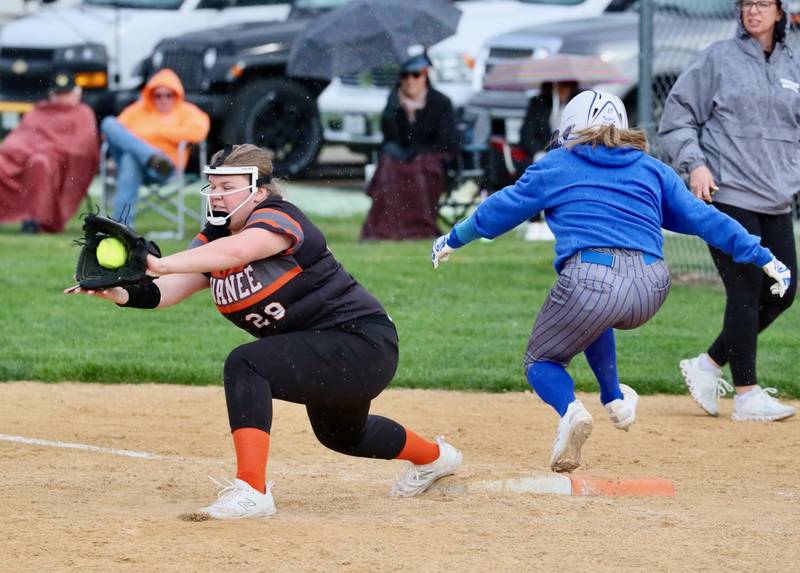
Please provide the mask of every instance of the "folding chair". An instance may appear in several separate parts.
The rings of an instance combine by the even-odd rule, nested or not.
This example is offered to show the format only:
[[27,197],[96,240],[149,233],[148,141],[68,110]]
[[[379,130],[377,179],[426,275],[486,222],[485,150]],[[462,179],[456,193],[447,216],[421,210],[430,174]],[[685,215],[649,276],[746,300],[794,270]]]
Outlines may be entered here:
[[502,136],[493,135],[490,139],[490,152],[487,172],[487,184],[492,193],[515,182],[519,175],[524,172],[533,161],[532,157],[518,145],[512,145]]
[[[198,223],[198,228],[202,227],[204,220],[205,205],[203,196],[200,195],[199,210],[188,209],[185,204],[185,192],[188,185],[198,181],[186,176],[186,170],[181,166],[186,163],[185,159],[191,151],[191,144],[182,140],[179,145],[178,152],[179,161],[174,173],[166,183],[156,184],[144,184],[140,190],[137,208],[139,214],[152,210],[174,224],[174,230],[154,232],[147,234],[153,238],[167,238],[182,239],[185,231],[185,220],[187,216]],[[108,170],[109,150],[108,142],[103,141],[100,151],[101,211],[104,215],[108,212],[116,183],[115,178]],[[203,169],[207,158],[207,143],[203,141],[198,144],[198,158],[199,162],[198,177],[201,183],[204,181]]]
[[463,117],[456,123],[461,142],[460,149],[456,153],[454,159],[447,168],[447,187],[439,201],[439,219],[450,227],[463,218],[486,197],[485,185],[487,160],[489,151],[490,122],[487,114],[465,112]]

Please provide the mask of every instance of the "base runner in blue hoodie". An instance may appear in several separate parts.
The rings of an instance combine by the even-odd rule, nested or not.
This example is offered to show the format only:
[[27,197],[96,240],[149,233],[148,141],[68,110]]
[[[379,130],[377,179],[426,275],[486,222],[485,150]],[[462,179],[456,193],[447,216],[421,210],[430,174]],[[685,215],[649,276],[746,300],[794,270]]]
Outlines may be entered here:
[[571,471],[579,466],[581,447],[592,431],[593,418],[574,394],[574,383],[566,369],[573,357],[583,352],[600,385],[600,398],[616,428],[626,430],[634,423],[638,396],[632,388],[618,382],[614,329],[634,329],[648,321],[665,301],[670,285],[669,271],[663,261],[663,229],[698,236],[739,262],[759,265],[775,282],[770,289],[777,296],[783,296],[791,282],[791,272],[760,244],[759,237],[749,234],[738,222],[694,197],[671,168],[647,154],[647,140],[644,132],[629,129],[624,105],[618,97],[600,91],[584,91],[571,100],[564,110],[554,141],[557,147],[527,169],[518,181],[486,199],[472,215],[433,243],[432,259],[435,269],[457,249],[478,238],[496,238],[542,210],[556,238],[555,268],[559,277],[536,318],[524,360],[526,378],[537,394],[561,416],[550,461],[553,471]]

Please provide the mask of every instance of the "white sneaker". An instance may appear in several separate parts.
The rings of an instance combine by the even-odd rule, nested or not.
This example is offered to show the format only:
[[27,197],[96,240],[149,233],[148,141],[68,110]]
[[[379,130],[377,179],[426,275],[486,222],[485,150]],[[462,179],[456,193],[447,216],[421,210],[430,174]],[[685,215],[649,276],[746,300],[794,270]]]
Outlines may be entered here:
[[218,499],[208,506],[200,509],[199,512],[207,515],[214,519],[266,518],[275,514],[276,510],[271,490],[272,482],[266,484],[266,492],[262,493],[255,489],[243,480],[237,479],[232,482],[226,480],[225,484],[211,478],[221,489],[218,493]]
[[629,427],[635,422],[636,414],[636,410],[639,398],[637,393],[630,387],[624,384],[620,384],[620,389],[623,395],[623,399],[616,399],[606,404],[605,407],[612,422],[617,429],[628,431]]
[[580,455],[582,446],[591,433],[593,424],[593,418],[583,405],[580,400],[576,399],[569,406],[566,413],[560,420],[550,462],[551,469],[556,472],[571,472],[580,465]]
[[412,464],[405,474],[397,480],[390,492],[390,497],[411,497],[425,492],[434,482],[442,477],[452,474],[462,462],[463,456],[461,452],[453,446],[444,441],[444,437],[437,437],[436,441],[439,446],[439,457],[433,462],[423,465],[416,465]]
[[762,388],[758,386],[749,392],[735,397],[732,417],[733,421],[774,421],[784,419],[795,415],[796,411],[794,407],[782,404],[773,396],[778,393],[775,388]]
[[714,373],[700,368],[701,355],[694,358],[682,360],[679,365],[683,377],[693,399],[711,416],[719,416],[719,397],[733,391],[733,387],[721,377],[721,370]]

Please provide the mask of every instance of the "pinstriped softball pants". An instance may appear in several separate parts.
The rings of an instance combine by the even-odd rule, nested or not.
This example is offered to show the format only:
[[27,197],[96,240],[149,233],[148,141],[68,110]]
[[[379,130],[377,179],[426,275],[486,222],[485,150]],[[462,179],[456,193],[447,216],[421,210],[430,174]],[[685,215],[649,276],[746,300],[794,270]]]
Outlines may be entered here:
[[669,271],[663,261],[657,260],[648,264],[639,251],[620,249],[597,248],[590,251],[606,254],[611,266],[582,261],[581,253],[577,253],[567,260],[537,317],[527,347],[524,364],[526,370],[535,361],[546,361],[556,363],[566,367],[573,357],[584,351],[608,328],[633,329],[642,325],[654,315],[665,301],[670,287]]

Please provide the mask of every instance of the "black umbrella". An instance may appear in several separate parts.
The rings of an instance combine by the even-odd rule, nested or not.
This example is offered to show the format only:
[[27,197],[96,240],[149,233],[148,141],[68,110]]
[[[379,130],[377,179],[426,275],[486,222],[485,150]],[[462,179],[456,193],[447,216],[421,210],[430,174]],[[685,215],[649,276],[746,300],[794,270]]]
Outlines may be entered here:
[[329,79],[338,76],[362,71],[379,66],[402,63],[410,56],[409,48],[417,45],[430,46],[455,33],[462,12],[448,0],[354,0],[312,21],[294,42],[287,66],[287,73],[293,76]]

